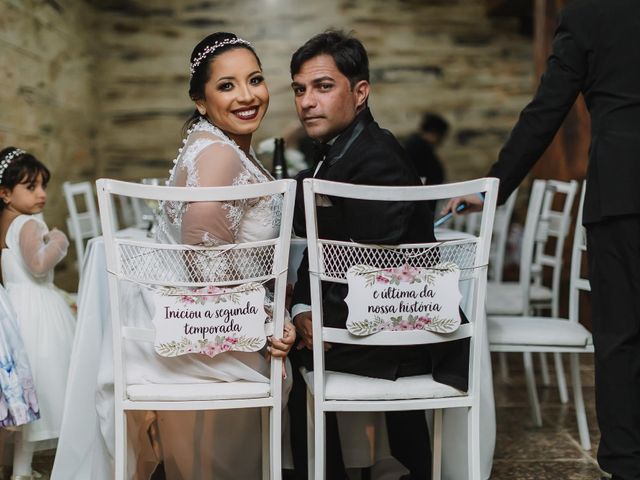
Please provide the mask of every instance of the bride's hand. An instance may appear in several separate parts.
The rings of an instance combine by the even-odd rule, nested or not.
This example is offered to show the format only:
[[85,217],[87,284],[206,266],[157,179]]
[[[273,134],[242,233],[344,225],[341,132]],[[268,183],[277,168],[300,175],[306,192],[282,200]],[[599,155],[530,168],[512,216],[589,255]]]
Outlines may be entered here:
[[296,336],[296,332],[294,326],[290,323],[285,323],[283,333],[283,337],[279,339],[273,336],[269,339],[268,353],[276,358],[285,358],[295,342]]

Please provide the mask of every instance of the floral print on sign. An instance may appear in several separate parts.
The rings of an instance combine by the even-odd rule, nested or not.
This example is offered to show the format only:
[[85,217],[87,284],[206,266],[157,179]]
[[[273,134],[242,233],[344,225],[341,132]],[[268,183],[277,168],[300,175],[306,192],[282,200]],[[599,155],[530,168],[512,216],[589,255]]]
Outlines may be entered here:
[[236,287],[228,288],[213,286],[198,288],[175,288],[161,289],[156,296],[156,312],[153,320],[156,330],[155,350],[160,356],[171,357],[196,353],[211,357],[230,351],[251,352],[260,350],[265,345],[268,328],[272,323],[271,307],[267,305],[264,287],[260,284],[251,282]]
[[459,274],[457,265],[450,263],[442,263],[429,268],[419,268],[406,264],[396,268],[377,269],[366,265],[357,265],[350,268],[347,275],[350,292],[346,300],[349,307],[349,316],[347,320],[347,328],[350,333],[359,336],[369,335],[383,331],[424,330],[439,333],[449,333],[455,331],[460,324],[460,316],[457,310],[459,302],[459,291],[454,292],[448,300],[457,301],[455,305],[447,305],[445,309],[434,300],[430,302],[428,291],[442,289],[442,282],[446,276],[451,276],[448,280],[451,289],[457,289]]

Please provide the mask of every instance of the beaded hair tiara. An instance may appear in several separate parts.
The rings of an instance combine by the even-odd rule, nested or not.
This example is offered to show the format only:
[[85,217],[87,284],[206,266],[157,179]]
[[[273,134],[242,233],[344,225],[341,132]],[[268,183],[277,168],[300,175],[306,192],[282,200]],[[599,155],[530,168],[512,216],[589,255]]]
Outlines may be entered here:
[[5,171],[12,162],[14,158],[27,153],[27,152],[21,149],[17,148],[5,155],[0,161],[0,183],[2,183],[3,176]]
[[200,65],[207,55],[212,54],[215,50],[224,46],[238,44],[246,45],[251,47],[251,43],[243,39],[235,37],[237,38],[229,38],[221,41],[217,41],[212,44],[205,47],[193,60],[190,65],[190,69],[191,77],[195,73],[195,69]]

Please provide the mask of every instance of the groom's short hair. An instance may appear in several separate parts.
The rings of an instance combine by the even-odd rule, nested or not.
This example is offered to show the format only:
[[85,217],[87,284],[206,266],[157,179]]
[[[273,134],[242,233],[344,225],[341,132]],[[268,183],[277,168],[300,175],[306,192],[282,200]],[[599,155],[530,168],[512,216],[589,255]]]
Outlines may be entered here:
[[295,51],[291,59],[290,68],[291,77],[298,73],[305,62],[320,55],[326,54],[332,57],[339,71],[349,79],[351,87],[361,80],[369,81],[369,62],[366,50],[362,43],[353,36],[342,31],[328,30],[313,37]]

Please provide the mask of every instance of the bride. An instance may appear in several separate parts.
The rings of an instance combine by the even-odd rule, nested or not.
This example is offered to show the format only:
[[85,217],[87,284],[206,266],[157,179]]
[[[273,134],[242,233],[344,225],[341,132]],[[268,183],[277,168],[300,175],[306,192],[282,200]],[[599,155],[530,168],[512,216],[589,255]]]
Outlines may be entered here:
[[[256,159],[251,146],[252,135],[258,128],[267,110],[269,97],[259,60],[250,43],[230,33],[214,33],[203,40],[195,47],[191,56],[191,76],[189,94],[197,108],[185,125],[186,135],[167,184],[172,186],[207,187],[239,185],[272,181],[272,177]],[[155,451],[161,451],[166,477],[171,479],[208,478],[219,480],[260,478],[260,415],[258,409],[210,412],[155,412],[158,437]],[[157,235],[161,242],[214,246],[275,238],[279,233],[282,196],[274,195],[253,200],[233,202],[164,203]],[[167,359],[161,357],[149,358],[153,353],[132,351],[132,355],[141,354],[153,361],[153,371],[128,372],[129,381],[164,382],[171,378],[182,382],[247,380],[268,382],[269,366],[266,356],[260,353],[230,352],[211,358],[199,354]],[[267,354],[285,358],[295,339],[295,329],[286,321],[283,339],[271,338]],[[285,399],[291,383],[284,380]],[[133,297],[127,311],[134,312]]]

